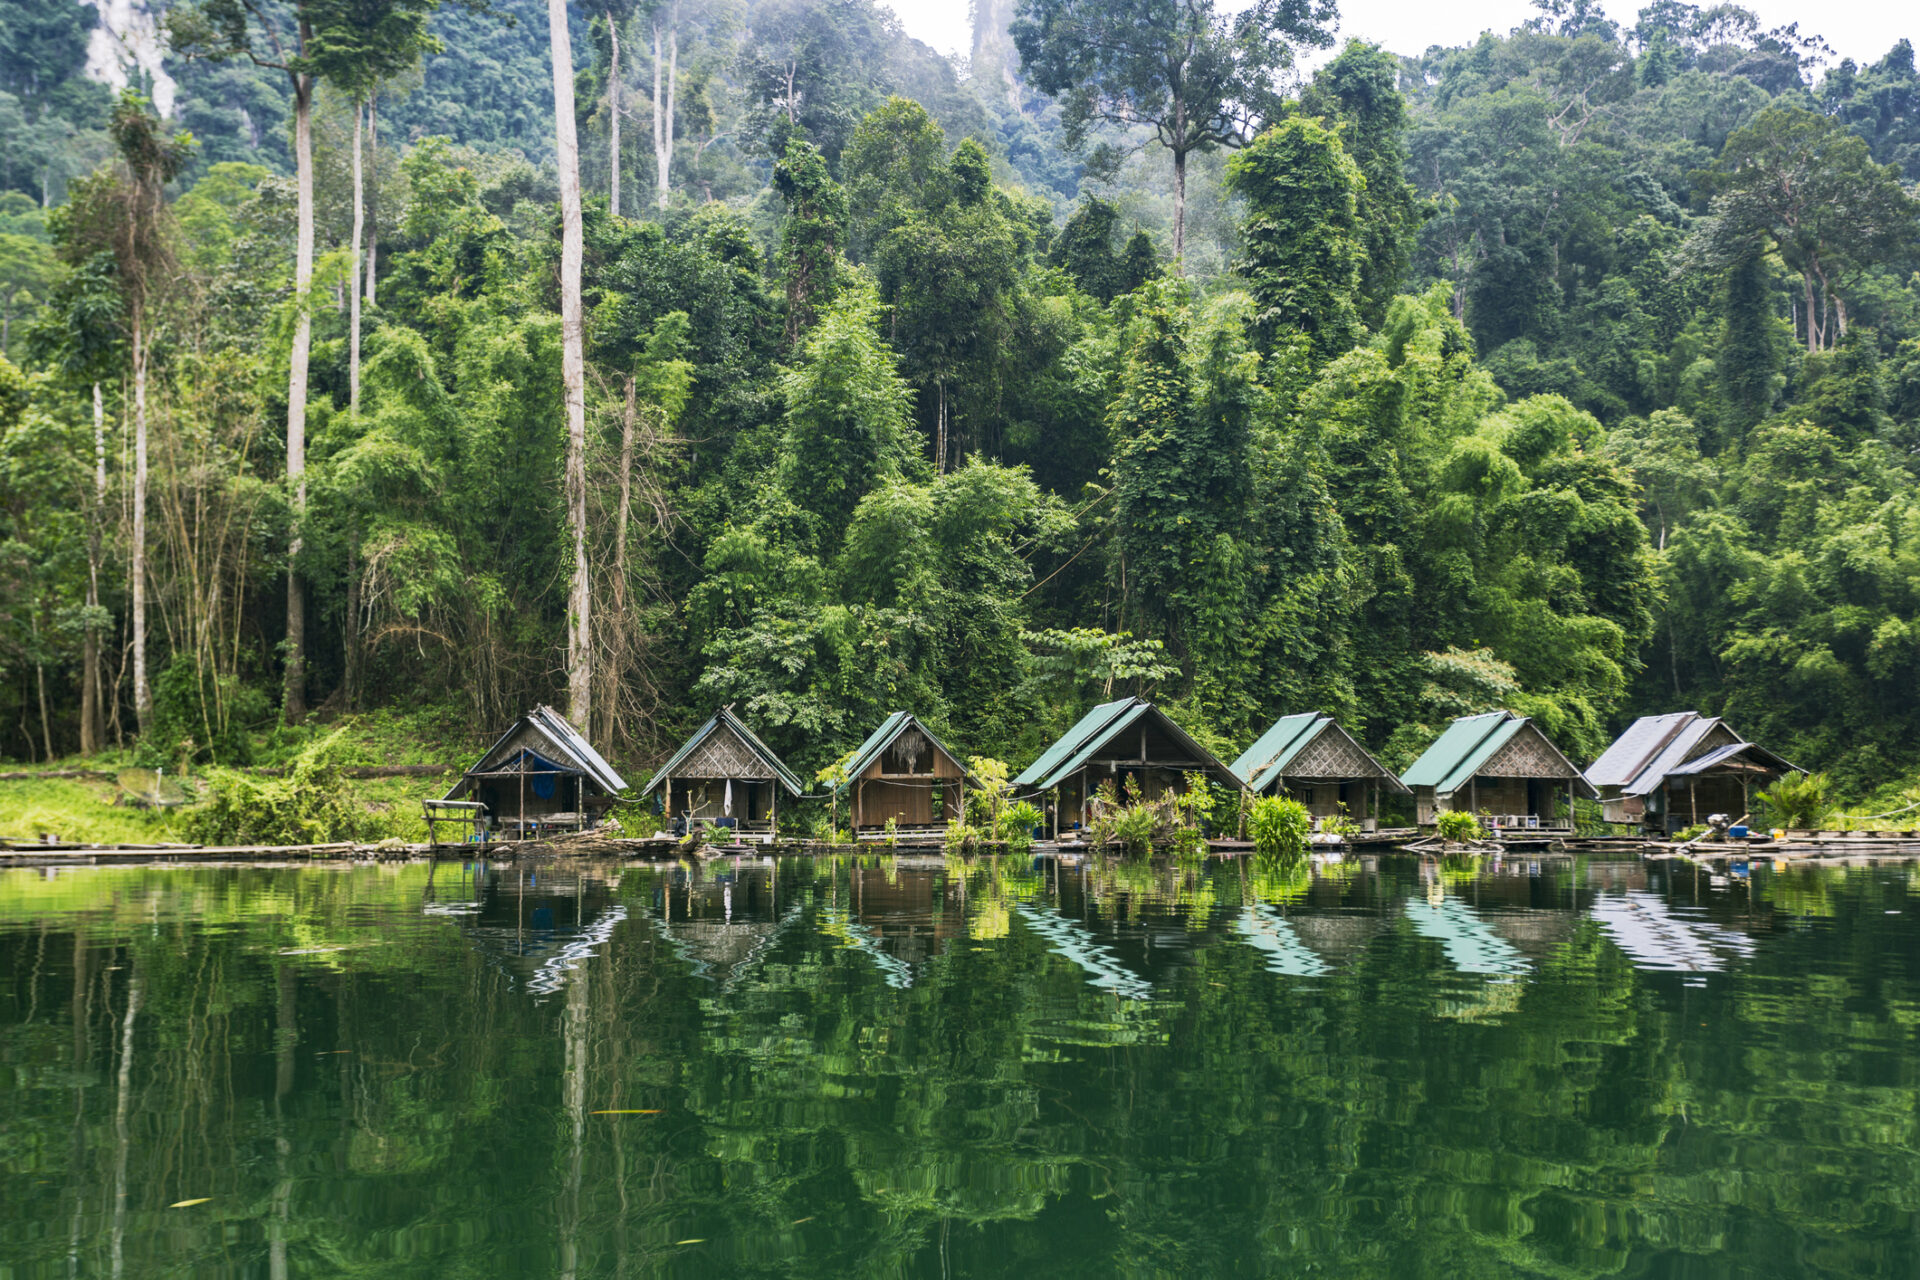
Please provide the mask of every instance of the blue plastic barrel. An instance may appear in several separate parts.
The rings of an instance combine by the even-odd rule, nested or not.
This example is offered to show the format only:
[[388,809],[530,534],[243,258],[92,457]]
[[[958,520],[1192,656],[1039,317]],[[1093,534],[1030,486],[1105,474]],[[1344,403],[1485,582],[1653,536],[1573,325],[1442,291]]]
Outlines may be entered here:
[[1737,825],[1730,828],[1728,833],[1730,838],[1735,839],[1746,839],[1749,834],[1749,828],[1744,825]]

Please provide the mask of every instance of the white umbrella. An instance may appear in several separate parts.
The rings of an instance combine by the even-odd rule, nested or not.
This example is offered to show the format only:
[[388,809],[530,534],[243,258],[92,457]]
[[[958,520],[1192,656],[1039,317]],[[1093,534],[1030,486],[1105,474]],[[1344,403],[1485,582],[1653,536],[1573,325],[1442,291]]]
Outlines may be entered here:
[[732,816],[733,801],[731,779],[727,780],[723,803],[723,812],[725,816]]

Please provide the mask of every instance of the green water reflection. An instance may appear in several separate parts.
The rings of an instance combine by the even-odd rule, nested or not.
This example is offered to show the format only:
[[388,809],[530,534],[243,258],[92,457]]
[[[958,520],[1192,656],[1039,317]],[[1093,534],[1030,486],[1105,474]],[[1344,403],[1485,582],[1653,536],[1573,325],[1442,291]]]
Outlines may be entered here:
[[1017,864],[975,868],[874,859],[664,868],[475,867],[86,869],[0,874],[0,1277],[615,1276],[1913,1275],[1920,1272],[1919,898],[1906,870],[1756,872],[1752,881],[1665,880],[1636,864],[1556,863],[1444,868],[1396,858],[1307,872]]

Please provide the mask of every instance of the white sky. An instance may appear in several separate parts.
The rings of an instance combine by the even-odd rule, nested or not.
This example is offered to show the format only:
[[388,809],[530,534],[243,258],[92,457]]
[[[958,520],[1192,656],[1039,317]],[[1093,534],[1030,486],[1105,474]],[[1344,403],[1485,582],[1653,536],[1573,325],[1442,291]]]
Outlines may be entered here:
[[[1478,0],[1470,5],[1444,0],[1339,0],[1342,38],[1356,36],[1375,41],[1400,54],[1419,54],[1432,44],[1453,45],[1468,43],[1484,28],[1503,33],[1535,14],[1529,0]],[[1880,59],[1900,37],[1920,38],[1920,13],[1908,0],[1847,0],[1823,6],[1801,0],[1740,0],[1741,4],[1759,16],[1765,29],[1797,20],[1803,32],[1822,34],[1840,57],[1850,57],[1863,65]],[[944,53],[965,52],[971,47],[969,0],[889,0],[910,34]],[[1611,0],[1606,11],[1617,21],[1629,26],[1646,0]]]

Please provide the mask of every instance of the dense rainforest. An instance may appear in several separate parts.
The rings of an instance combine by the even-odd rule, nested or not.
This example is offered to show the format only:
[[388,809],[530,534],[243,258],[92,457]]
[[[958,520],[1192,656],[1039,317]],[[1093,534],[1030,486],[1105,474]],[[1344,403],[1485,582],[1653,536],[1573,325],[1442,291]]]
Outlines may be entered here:
[[[1447,717],[1503,705],[1536,717],[1583,763],[1633,714],[1697,707],[1861,795],[1920,772],[1920,86],[1909,42],[1862,66],[1739,9],[1658,0],[1627,25],[1583,0],[1546,0],[1522,28],[1410,57],[1334,39],[1331,3],[1148,0],[1126,42],[1086,0],[980,0],[971,58],[939,58],[869,0],[620,0],[576,6],[559,33],[527,0],[436,7],[424,0],[214,0],[136,12],[148,39],[102,83],[96,9],[62,0],[0,1],[0,755],[29,761],[118,748],[155,762],[242,761],[272,726],[395,706],[446,705],[483,731],[539,700],[571,707],[599,746],[641,775],[724,702],[809,775],[905,707],[970,751],[1024,762],[1095,699],[1143,691],[1229,757],[1281,713],[1325,709],[1403,766]],[[578,147],[583,419],[570,486],[560,85]],[[571,85],[547,62],[566,34]]]

